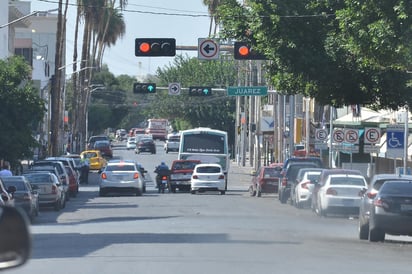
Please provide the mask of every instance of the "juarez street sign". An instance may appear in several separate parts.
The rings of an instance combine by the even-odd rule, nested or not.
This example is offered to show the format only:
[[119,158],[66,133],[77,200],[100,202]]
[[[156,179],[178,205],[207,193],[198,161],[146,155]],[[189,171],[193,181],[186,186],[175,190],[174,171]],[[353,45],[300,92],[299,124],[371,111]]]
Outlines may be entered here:
[[248,87],[228,87],[227,90],[227,95],[230,96],[263,96],[267,95],[268,88],[264,86],[250,86]]

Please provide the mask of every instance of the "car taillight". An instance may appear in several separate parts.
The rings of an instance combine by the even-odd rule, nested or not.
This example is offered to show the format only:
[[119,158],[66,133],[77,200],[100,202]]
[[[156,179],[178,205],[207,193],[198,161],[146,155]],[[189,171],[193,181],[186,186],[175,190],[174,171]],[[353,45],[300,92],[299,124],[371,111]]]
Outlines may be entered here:
[[306,189],[308,189],[308,182],[303,183],[301,184],[301,188]]
[[373,201],[373,205],[379,207],[386,209],[390,208],[389,207],[389,206],[383,199],[379,198]]
[[102,173],[101,176],[102,179],[107,179],[107,174],[106,173]]
[[134,179],[138,179],[139,178],[139,174],[137,172],[133,174],[135,175],[133,177]]
[[23,196],[23,200],[31,200],[31,196],[29,196],[26,192]]
[[57,188],[54,184],[52,187],[52,194],[57,194]]
[[367,192],[367,197],[370,199],[374,199],[375,198],[377,193],[373,193],[369,192],[368,194]]
[[198,176],[197,175],[193,175],[192,178],[193,179],[198,179]]
[[337,191],[336,190],[332,188],[328,188],[326,192],[327,195],[332,195],[336,196],[337,195]]
[[219,178],[220,179],[224,179],[225,178],[224,175],[220,175]]
[[162,179],[163,180],[167,180],[167,176],[162,176],[161,180]]
[[282,182],[282,186],[285,187],[287,186],[287,183],[288,181],[286,177],[283,177]]

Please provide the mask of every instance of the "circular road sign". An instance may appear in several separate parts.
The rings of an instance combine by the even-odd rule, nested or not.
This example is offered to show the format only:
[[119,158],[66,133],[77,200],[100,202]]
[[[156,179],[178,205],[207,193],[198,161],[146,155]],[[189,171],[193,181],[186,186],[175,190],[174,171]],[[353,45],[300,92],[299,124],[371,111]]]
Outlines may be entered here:
[[169,83],[168,89],[169,95],[180,95],[181,88],[180,83]]
[[376,128],[366,128],[365,131],[365,143],[369,143],[374,144],[379,142],[381,136],[380,135],[380,131]]
[[343,130],[335,129],[333,133],[333,141],[337,143],[341,143],[343,142],[345,138],[344,137],[345,135]]
[[345,131],[345,141],[353,144],[358,143],[359,139],[358,131],[357,130],[349,129]]
[[210,60],[219,58],[219,44],[215,41],[216,40],[199,38],[198,41],[198,59],[208,59]]
[[316,140],[319,141],[325,141],[327,138],[327,130],[325,129],[316,129]]

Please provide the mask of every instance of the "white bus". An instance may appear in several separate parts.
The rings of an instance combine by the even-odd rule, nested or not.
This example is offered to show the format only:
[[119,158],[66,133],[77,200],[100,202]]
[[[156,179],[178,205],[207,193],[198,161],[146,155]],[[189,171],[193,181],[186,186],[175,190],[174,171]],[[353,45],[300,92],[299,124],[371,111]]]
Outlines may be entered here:
[[179,160],[190,159],[194,159],[199,160],[203,163],[217,163],[221,165],[224,171],[226,180],[226,191],[227,189],[227,180],[230,163],[230,157],[228,145],[228,137],[227,132],[208,128],[196,128],[187,130],[181,131],[180,138],[180,144],[178,158]]

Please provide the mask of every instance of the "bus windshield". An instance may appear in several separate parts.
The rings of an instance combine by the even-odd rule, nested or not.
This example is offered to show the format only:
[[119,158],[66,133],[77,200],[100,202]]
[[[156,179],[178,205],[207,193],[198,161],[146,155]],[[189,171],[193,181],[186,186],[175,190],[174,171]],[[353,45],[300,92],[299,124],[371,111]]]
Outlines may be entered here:
[[182,152],[190,153],[221,154],[225,154],[225,140],[224,136],[207,133],[195,133],[193,134],[187,134],[183,139],[182,148]]

